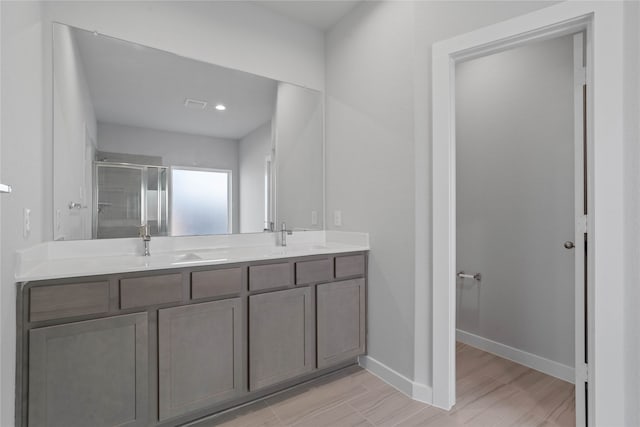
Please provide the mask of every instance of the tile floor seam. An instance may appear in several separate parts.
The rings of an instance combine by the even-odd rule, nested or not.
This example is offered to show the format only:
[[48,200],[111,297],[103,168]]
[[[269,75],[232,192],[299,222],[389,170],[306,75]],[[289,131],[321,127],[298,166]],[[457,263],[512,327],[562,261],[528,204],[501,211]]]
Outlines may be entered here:
[[298,420],[294,422],[289,424],[284,424],[288,427],[294,426],[298,426],[302,427],[303,426],[302,422],[306,421],[309,419],[317,417],[328,412],[329,411],[334,409],[341,405],[345,404],[345,402],[340,402],[333,405],[331,405],[318,412],[312,412],[302,417]]
[[281,426],[285,427],[288,426],[278,415],[273,409],[270,404],[268,404],[265,402],[267,408],[274,416]]
[[[354,396],[349,397],[347,401],[343,401],[339,400],[332,403],[318,412],[316,412],[313,410],[307,414],[301,417],[297,420],[291,423],[286,423],[283,421],[281,421],[283,425],[288,427],[297,425],[302,422],[310,418],[318,416],[341,405],[346,403],[350,400],[352,400],[368,392],[367,388],[360,384],[365,391]],[[320,389],[327,384],[323,384],[314,389],[316,390]],[[280,418],[276,412],[276,417]],[[275,413],[275,410],[271,410]],[[268,406],[271,408],[271,405]]]
[[364,419],[370,424],[373,426],[377,426],[378,425],[371,420],[363,413],[356,408],[348,402],[346,402],[347,405]]
[[418,408],[418,410],[414,412],[411,413],[405,417],[401,419],[397,422],[391,425],[391,427],[396,427],[402,423],[406,421],[410,418],[422,411],[426,409],[426,408],[422,407],[424,408]]

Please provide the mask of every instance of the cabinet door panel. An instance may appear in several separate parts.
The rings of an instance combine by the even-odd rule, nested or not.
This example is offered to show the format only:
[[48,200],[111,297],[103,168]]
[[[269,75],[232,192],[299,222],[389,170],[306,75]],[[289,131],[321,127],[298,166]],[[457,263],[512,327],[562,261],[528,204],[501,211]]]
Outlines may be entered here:
[[254,390],[292,378],[310,371],[314,368],[313,356],[315,349],[314,316],[310,288],[298,288],[288,290],[251,296],[249,301],[250,321],[249,329],[250,371],[250,390]]
[[160,420],[173,417],[235,397],[242,391],[241,379],[242,375],[242,347],[241,304],[239,298],[224,300],[159,310],[159,406]]
[[146,313],[141,313],[35,329],[30,331],[28,422],[29,427],[48,426],[80,427],[123,426],[140,426],[146,424],[148,408],[148,330]]
[[365,284],[364,279],[357,279],[318,285],[317,290],[317,313],[318,353],[318,365],[319,369],[350,359],[365,352]]

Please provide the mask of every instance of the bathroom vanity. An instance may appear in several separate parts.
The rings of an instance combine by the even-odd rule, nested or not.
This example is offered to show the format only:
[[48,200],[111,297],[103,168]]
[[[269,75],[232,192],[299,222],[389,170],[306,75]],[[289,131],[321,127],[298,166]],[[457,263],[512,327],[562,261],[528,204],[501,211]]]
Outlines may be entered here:
[[[121,260],[121,272],[112,257],[76,259],[77,270],[92,268],[110,273],[64,276],[65,270],[72,271],[73,258],[50,260],[27,273],[18,285],[17,386],[18,426],[175,426],[225,410],[352,364],[366,351],[366,290],[368,246],[327,244],[282,248],[251,248],[163,253],[146,257],[131,255]],[[38,280],[23,280],[30,274]]]

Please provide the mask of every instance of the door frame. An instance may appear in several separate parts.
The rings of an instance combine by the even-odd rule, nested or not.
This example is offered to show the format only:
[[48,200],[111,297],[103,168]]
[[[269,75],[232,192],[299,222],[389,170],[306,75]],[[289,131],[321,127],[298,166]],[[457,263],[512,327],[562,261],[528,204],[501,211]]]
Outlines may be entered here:
[[433,405],[449,410],[455,403],[455,299],[456,237],[455,83],[455,63],[512,48],[532,41],[548,39],[584,30],[587,38],[587,79],[589,104],[587,111],[590,159],[589,206],[590,217],[587,226],[589,237],[588,296],[589,356],[589,393],[588,416],[590,425],[624,425],[624,401],[616,393],[624,388],[623,256],[623,142],[623,25],[622,2],[573,2],[569,1],[433,44],[433,138],[432,169],[433,211],[432,296],[433,326],[431,343],[433,351],[432,367]]

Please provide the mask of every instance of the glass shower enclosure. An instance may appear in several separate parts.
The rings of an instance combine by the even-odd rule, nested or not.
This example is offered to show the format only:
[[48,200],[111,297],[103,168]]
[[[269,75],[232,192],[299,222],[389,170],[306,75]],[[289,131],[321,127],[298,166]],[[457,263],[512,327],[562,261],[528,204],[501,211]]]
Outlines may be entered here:
[[141,224],[148,224],[151,236],[167,236],[168,232],[168,167],[159,166],[108,162],[95,162],[93,233],[93,239],[113,238],[138,237]]

